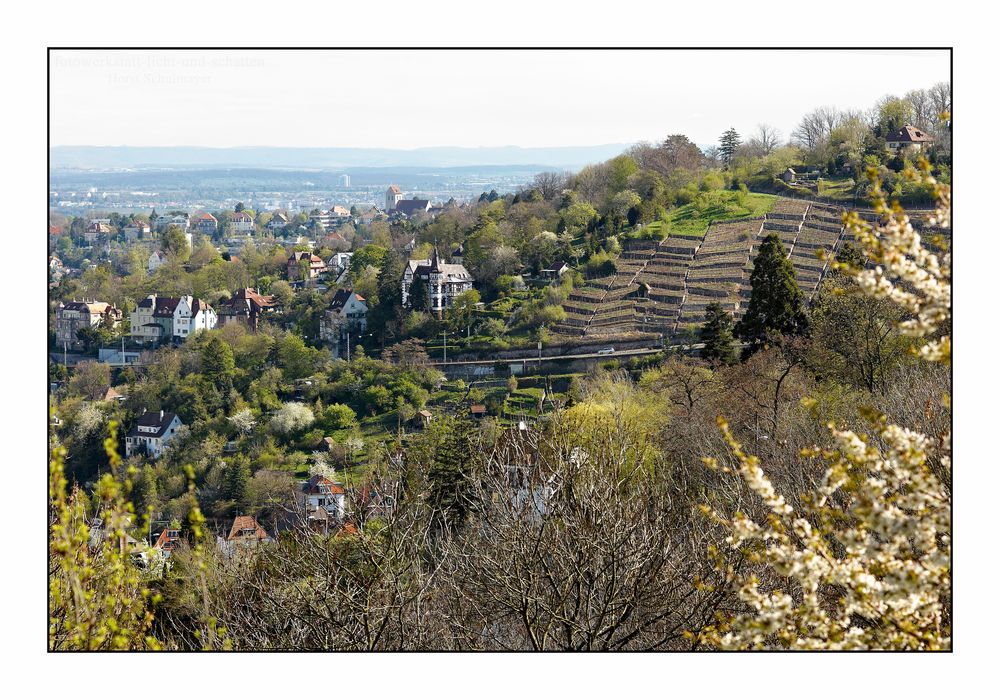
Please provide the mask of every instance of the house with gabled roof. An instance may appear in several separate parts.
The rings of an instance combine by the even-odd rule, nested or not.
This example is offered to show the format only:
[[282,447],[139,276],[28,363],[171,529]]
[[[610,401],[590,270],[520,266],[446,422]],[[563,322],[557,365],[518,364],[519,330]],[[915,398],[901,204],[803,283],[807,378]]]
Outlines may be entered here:
[[228,535],[225,540],[230,543],[251,544],[257,544],[267,541],[271,539],[267,532],[261,527],[253,516],[245,515],[240,515],[235,518]]
[[308,263],[307,279],[314,279],[320,275],[325,273],[327,269],[325,261],[318,256],[307,251],[296,251],[289,258],[287,264],[287,272],[289,280],[295,280],[303,278],[302,272],[306,262]]
[[148,411],[138,418],[135,426],[127,433],[125,446],[126,458],[136,454],[146,454],[155,459],[160,458],[172,440],[176,438],[179,430],[183,425],[179,418],[176,414],[162,410],[158,412]]
[[252,216],[245,210],[240,212],[235,212],[230,218],[228,225],[229,230],[232,234],[241,235],[252,235],[256,230],[256,225]]
[[342,522],[346,515],[346,492],[342,486],[319,474],[312,476],[309,480],[303,483],[300,493],[300,498],[308,514],[320,509],[324,510],[326,516]]
[[180,529],[172,528],[163,529],[152,547],[165,557],[169,557],[171,553],[180,547],[182,543],[182,538]]
[[202,211],[194,214],[191,219],[194,229],[206,236],[214,236],[218,229],[218,220],[210,213]]
[[74,300],[67,303],[60,303],[56,310],[56,337],[59,344],[75,345],[79,343],[78,330],[85,328],[96,328],[103,324],[112,328],[117,327],[123,318],[123,313],[112,304],[99,301],[80,301]]
[[451,306],[458,295],[473,288],[473,277],[462,264],[440,262],[436,246],[430,260],[409,260],[401,283],[402,289],[402,305],[409,306],[409,293],[414,282],[419,279],[426,285],[428,301],[431,311],[439,312]]
[[361,333],[366,329],[368,308],[365,298],[350,289],[340,289],[335,294],[320,323],[320,335],[323,340],[338,348],[344,335],[348,333]]
[[217,314],[219,326],[224,326],[229,323],[238,322],[247,326],[253,333],[258,330],[261,316],[277,307],[277,303],[272,295],[262,295],[256,289],[244,288],[239,290],[227,301],[220,303]]
[[934,143],[934,138],[926,132],[911,125],[906,125],[901,128],[889,134],[886,138],[886,144],[887,148],[894,151],[904,148],[911,147],[918,151]]
[[187,295],[179,298],[165,297],[152,294],[140,301],[130,316],[131,334],[136,343],[157,343],[172,339],[183,340],[199,330],[211,330],[217,326],[217,316],[215,310],[203,300]]
[[266,226],[272,233],[274,233],[288,225],[289,219],[287,215],[280,211],[273,212],[273,214],[271,219]]
[[154,273],[156,270],[167,262],[167,256],[162,252],[157,250],[152,252],[148,260],[147,269],[150,274]]
[[174,311],[172,336],[182,340],[199,331],[214,329],[217,324],[217,316],[215,311],[212,307],[202,300],[188,294],[179,298]]

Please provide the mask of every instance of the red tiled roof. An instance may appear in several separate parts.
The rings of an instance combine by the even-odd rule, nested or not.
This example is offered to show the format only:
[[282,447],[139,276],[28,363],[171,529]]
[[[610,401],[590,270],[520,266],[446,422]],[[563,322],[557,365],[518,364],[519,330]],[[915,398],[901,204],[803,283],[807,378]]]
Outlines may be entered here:
[[345,494],[345,490],[339,485],[328,479],[320,475],[313,475],[306,484],[303,490],[308,494],[318,494],[322,492],[321,489],[328,489],[330,494],[336,495]]
[[268,538],[266,531],[262,528],[252,516],[237,516],[234,521],[227,539],[229,542],[242,536],[240,531],[249,530],[254,530],[253,537],[259,540],[263,540]]

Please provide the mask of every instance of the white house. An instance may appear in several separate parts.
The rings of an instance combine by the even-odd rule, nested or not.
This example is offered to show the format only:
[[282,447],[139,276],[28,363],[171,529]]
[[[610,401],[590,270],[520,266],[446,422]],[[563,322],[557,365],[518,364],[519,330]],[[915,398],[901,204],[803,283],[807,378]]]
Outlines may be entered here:
[[152,342],[156,343],[173,338],[183,340],[199,330],[210,330],[217,326],[217,313],[205,302],[189,295],[178,298],[164,297],[151,294],[137,304],[136,308],[130,315],[131,334],[134,340],[141,343]]
[[173,337],[184,339],[201,330],[209,330],[215,328],[217,324],[217,316],[215,310],[203,301],[190,295],[186,295],[179,298],[173,314]]
[[338,484],[320,475],[315,475],[302,485],[301,498],[307,511],[313,511],[321,508],[327,513],[338,520],[343,521],[346,515],[345,490]]
[[178,214],[174,215],[161,215],[157,217],[153,223],[153,227],[159,232],[164,232],[169,226],[174,225],[179,226],[186,234],[190,227],[190,218],[188,214]]
[[160,251],[154,251],[149,258],[147,267],[150,274],[156,271],[160,267],[167,262],[167,258],[165,254]]
[[243,235],[252,235],[256,230],[256,226],[253,217],[245,211],[241,211],[232,215],[229,224],[230,229],[233,233]]
[[350,289],[342,289],[337,291],[334,297],[320,322],[320,337],[337,350],[346,333],[362,333],[366,328],[367,304],[364,298]]
[[137,423],[126,436],[126,457],[144,452],[154,458],[159,458],[171,441],[175,438],[182,423],[176,414],[162,411],[156,412],[146,412],[139,418]]
[[353,253],[349,252],[337,252],[327,262],[328,271],[334,272],[337,277],[347,269],[350,263]]
[[402,302],[404,306],[409,305],[409,295],[412,284],[419,278],[426,286],[430,310],[438,311],[452,306],[456,296],[473,288],[473,278],[463,265],[440,263],[436,247],[431,260],[409,260],[402,281]]

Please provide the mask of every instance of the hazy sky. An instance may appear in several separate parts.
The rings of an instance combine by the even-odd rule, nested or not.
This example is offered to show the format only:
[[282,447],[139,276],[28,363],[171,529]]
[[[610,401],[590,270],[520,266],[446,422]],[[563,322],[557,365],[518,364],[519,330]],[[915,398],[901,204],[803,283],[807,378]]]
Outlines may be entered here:
[[712,144],[729,125],[746,134],[762,121],[777,127],[786,138],[804,113],[823,104],[845,109],[866,108],[887,93],[899,94],[949,79],[949,57],[946,51],[840,51],[834,52],[726,51],[191,51],[63,51],[50,54],[50,145],[371,147],[412,148],[427,146],[579,146],[661,139],[670,133],[683,133],[699,144]]

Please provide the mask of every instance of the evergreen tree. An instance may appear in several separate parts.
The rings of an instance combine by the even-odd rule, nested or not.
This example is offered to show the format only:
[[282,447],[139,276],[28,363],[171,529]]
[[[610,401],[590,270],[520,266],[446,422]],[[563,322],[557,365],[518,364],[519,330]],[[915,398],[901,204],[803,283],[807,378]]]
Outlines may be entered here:
[[249,459],[244,455],[237,455],[227,467],[224,473],[224,481],[223,490],[226,498],[233,501],[238,511],[244,510],[248,504],[248,493],[251,474]]
[[409,300],[411,308],[415,310],[422,311],[429,310],[429,292],[427,282],[418,276],[415,276],[409,290]]
[[771,337],[778,335],[800,335],[807,330],[807,320],[803,307],[801,291],[796,283],[792,264],[786,256],[782,242],[776,234],[771,233],[764,240],[754,261],[754,266],[751,276],[751,297],[746,311],[736,328],[737,334],[741,339],[750,344],[749,352],[757,350]]
[[466,419],[446,418],[436,422],[434,440],[439,440],[431,458],[427,474],[430,488],[428,496],[429,504],[434,512],[434,518],[438,525],[454,529],[463,523],[469,511],[470,478],[474,467],[473,456],[476,452],[473,448],[473,426]]
[[402,258],[391,248],[386,254],[382,262],[377,279],[377,302],[369,311],[369,327],[377,329],[384,341],[387,334],[401,317],[402,301],[401,282],[404,270],[404,264]]
[[712,302],[706,309],[705,321],[701,329],[700,339],[704,346],[700,354],[703,358],[712,362],[719,362],[725,364],[731,364],[735,362],[737,357],[733,333],[733,320],[731,314],[723,309],[720,303]]
[[740,137],[738,133],[735,129],[731,127],[720,138],[719,156],[727,167],[731,164],[732,159],[737,149],[741,143]]
[[234,355],[228,344],[218,336],[213,336],[202,348],[201,355],[202,375],[210,382],[225,396],[232,387],[232,382],[235,369]]

